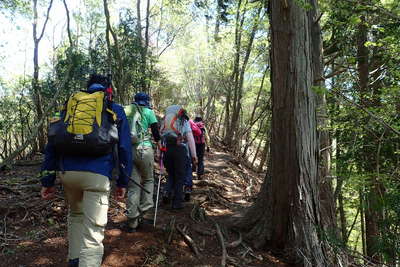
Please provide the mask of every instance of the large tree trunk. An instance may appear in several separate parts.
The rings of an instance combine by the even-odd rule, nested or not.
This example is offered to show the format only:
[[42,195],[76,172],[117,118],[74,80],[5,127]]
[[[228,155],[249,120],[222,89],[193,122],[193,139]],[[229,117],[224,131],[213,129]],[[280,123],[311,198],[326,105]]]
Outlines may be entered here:
[[[381,261],[381,256],[379,252],[378,253],[380,232],[379,227],[379,222],[382,218],[379,201],[380,193],[380,186],[374,173],[377,160],[376,154],[371,149],[371,145],[375,144],[375,137],[368,133],[361,138],[363,143],[362,160],[361,164],[362,164],[365,172],[369,175],[366,196],[365,223],[366,241],[366,248],[367,254],[375,262]],[[361,105],[366,108],[371,107],[373,103],[370,90],[369,81],[369,52],[365,44],[368,40],[368,30],[366,24],[365,16],[360,16],[361,21],[358,27],[357,37],[357,46],[358,80]]]
[[261,246],[267,245],[282,252],[293,256],[293,260],[300,260],[304,266],[330,266],[329,260],[326,255],[324,243],[318,235],[319,229],[324,229],[320,216],[318,172],[317,154],[318,154],[316,111],[316,97],[312,90],[314,77],[312,70],[312,44],[309,20],[313,19],[312,15],[294,1],[271,0],[272,72],[272,104],[273,102],[271,153],[271,165],[257,200],[244,218],[242,226],[247,229],[248,237],[252,239],[256,245]]

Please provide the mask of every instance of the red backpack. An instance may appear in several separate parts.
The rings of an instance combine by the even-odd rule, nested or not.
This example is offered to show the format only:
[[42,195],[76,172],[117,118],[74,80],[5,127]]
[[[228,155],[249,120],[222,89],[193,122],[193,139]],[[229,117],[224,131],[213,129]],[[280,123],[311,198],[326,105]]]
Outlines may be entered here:
[[204,144],[205,142],[205,130],[204,123],[200,121],[201,122],[195,122],[195,124],[196,124],[199,129],[200,127],[201,133],[202,134],[194,134],[194,139],[196,144]]

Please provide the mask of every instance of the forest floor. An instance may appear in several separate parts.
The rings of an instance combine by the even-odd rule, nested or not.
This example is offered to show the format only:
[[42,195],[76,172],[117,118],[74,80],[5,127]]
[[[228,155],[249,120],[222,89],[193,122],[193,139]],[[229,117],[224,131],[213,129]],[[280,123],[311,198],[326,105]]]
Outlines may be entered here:
[[[212,152],[207,154],[205,159],[206,173],[201,180],[194,179],[194,188],[190,202],[186,202],[184,210],[172,211],[161,203],[158,212],[156,227],[152,225],[143,225],[136,233],[127,233],[120,230],[126,219],[124,214],[125,204],[111,198],[108,223],[104,241],[105,250],[102,267],[143,266],[221,266],[222,261],[226,261],[226,266],[288,266],[265,251],[258,251],[242,240],[242,235],[232,229],[232,217],[250,205],[259,189],[263,176],[246,168],[222,149],[215,148]],[[37,160],[30,166],[16,166],[0,173],[0,266],[16,267],[37,266],[66,266],[67,249],[66,230],[66,218],[67,210],[61,188],[59,183],[56,198],[50,201],[41,200],[39,195],[40,187],[37,176],[41,160]],[[221,244],[221,237],[226,249],[224,253]]]

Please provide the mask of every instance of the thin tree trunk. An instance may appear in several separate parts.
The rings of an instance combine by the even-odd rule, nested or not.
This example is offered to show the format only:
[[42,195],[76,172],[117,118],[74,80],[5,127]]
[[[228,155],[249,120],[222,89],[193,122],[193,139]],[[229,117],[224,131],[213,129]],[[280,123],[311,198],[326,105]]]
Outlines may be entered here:
[[[127,97],[125,82],[124,64],[122,58],[119,44],[118,37],[114,31],[111,26],[110,19],[110,15],[107,0],[103,0],[104,10],[106,21],[106,37],[108,49],[108,58],[111,69],[110,70],[114,77],[113,81],[115,93],[117,97],[117,102],[124,103],[124,101]],[[111,41],[110,43],[109,35],[110,33],[113,38],[115,51],[115,55],[116,61],[115,71],[113,71],[112,64]]]
[[164,0],[161,0],[160,7],[160,13],[159,15],[160,19],[157,31],[156,46],[157,52],[159,49],[159,43],[161,31],[161,28],[163,24],[161,23],[163,23],[164,5]]
[[219,34],[220,30],[221,12],[221,5],[223,4],[223,0],[217,0],[216,3],[217,3],[216,10],[216,18],[214,32],[214,42],[216,43],[220,41]]
[[74,46],[71,32],[70,25],[70,17],[69,10],[67,5],[66,0],[63,0],[63,3],[66,11],[67,21],[67,32],[70,45],[71,48],[75,47]]
[[[47,9],[45,21],[43,25],[39,37],[38,34],[38,19],[37,0],[33,0],[33,42],[34,40],[33,63],[34,67],[32,83],[33,97],[33,102],[35,103],[37,120],[39,121],[43,119],[44,114],[42,96],[40,91],[39,78],[39,45],[42,38],[44,34],[49,17],[52,6],[53,0],[51,0]],[[44,128],[40,128],[38,134],[38,142],[39,140],[38,147],[39,151],[44,151],[44,149],[46,142],[45,132]]]
[[142,46],[142,34],[141,17],[141,0],[137,0],[136,5],[137,24],[136,26],[137,36],[139,40],[139,42]]
[[224,133],[221,134],[221,127],[222,123],[221,123],[224,117],[224,109],[221,113],[221,115],[219,121],[215,122],[218,124],[217,132],[216,130],[217,136],[223,136]]
[[347,222],[346,217],[343,200],[343,194],[341,190],[340,193],[338,195],[338,206],[340,222],[340,227],[342,239],[344,244],[347,245],[348,240],[347,239]]
[[270,146],[269,137],[266,141],[264,146],[263,149],[260,160],[260,163],[257,169],[257,173],[258,171],[259,173],[263,171],[264,166],[267,161],[269,157],[269,150]]
[[362,189],[360,189],[359,192],[360,210],[360,221],[362,246],[362,251],[364,255],[367,255],[366,237],[365,228],[365,207],[364,194]]
[[[237,92],[236,88],[238,81],[239,69],[240,57],[241,37],[242,27],[244,19],[244,14],[241,20],[240,11],[242,3],[242,0],[239,0],[237,6],[235,20],[235,55],[233,63],[233,69],[231,77],[231,81],[234,83],[229,82],[227,100],[225,104],[225,128],[224,143],[229,146],[231,145],[233,138],[231,127],[231,122],[232,120],[230,112],[230,106],[232,103],[232,96],[233,98],[233,107],[237,100]],[[247,0],[245,4],[247,6]]]
[[139,43],[141,47],[141,56],[140,60],[141,68],[142,70],[139,78],[140,80],[140,86],[142,91],[146,91],[145,74],[146,76],[146,56],[145,45],[143,41],[142,28],[141,19],[142,21],[141,14],[141,0],[137,0],[136,4],[137,22],[136,29],[139,42]]
[[[318,159],[319,163],[318,168],[318,175],[321,207],[322,209],[322,217],[324,229],[327,233],[335,233],[336,226],[335,207],[335,203],[333,195],[333,186],[330,172],[331,164],[331,153],[329,148],[331,145],[328,129],[327,103],[325,93],[321,94],[317,94],[317,123],[319,148]],[[324,87],[321,77],[323,76],[323,65],[322,38],[321,29],[318,20],[321,16],[319,12],[318,5],[316,0],[310,0],[312,7],[309,12],[310,14],[309,25],[311,33],[312,49],[312,64],[314,75],[314,86],[319,87]]]
[[[235,88],[235,92],[237,92],[237,97],[233,104],[234,108],[233,113],[231,124],[231,130],[234,134],[232,139],[233,143],[239,143],[239,137],[240,133],[238,125],[241,109],[243,93],[244,77],[248,62],[251,52],[256,31],[258,28],[262,6],[260,6],[257,11],[257,14],[250,35],[248,44],[246,48],[244,59],[241,67],[239,75],[239,79]],[[243,18],[245,15],[243,13]]]
[[148,62],[147,57],[148,59],[148,54],[149,48],[148,50],[149,44],[149,30],[150,24],[149,20],[150,14],[150,0],[147,0],[146,11],[146,18],[145,35],[144,54],[143,62],[144,86],[145,84],[144,91],[148,93],[149,93],[150,87],[150,79],[146,79],[146,78],[149,74],[148,73],[148,66],[147,68],[148,63],[146,62]]
[[257,158],[263,142],[265,140],[260,140],[257,146],[257,148],[254,155],[251,165],[254,167],[255,162]]
[[257,119],[254,118],[258,105],[259,107],[259,102],[261,94],[264,84],[264,82],[268,68],[266,68],[263,75],[260,87],[259,88],[257,95],[256,100],[253,106],[253,109],[247,124],[250,125],[242,132],[241,133],[242,135],[246,135],[245,147],[241,157],[245,158],[248,150],[249,148],[252,144],[253,143],[249,141],[251,134],[251,129],[262,115],[261,114],[264,112],[260,112],[260,115]]

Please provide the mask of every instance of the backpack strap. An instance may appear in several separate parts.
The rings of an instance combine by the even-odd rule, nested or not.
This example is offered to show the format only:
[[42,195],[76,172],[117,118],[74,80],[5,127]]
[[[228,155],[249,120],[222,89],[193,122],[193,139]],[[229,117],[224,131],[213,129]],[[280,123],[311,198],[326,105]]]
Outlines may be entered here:
[[135,102],[131,103],[136,106],[137,109],[140,114],[141,117],[143,117],[143,115],[142,110],[140,105],[139,105]]
[[175,115],[173,119],[172,119],[170,123],[170,127],[176,134],[180,134],[180,132],[176,129],[174,125],[178,118],[179,117]]

